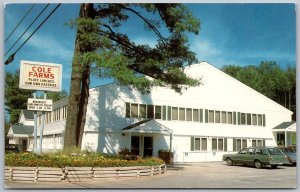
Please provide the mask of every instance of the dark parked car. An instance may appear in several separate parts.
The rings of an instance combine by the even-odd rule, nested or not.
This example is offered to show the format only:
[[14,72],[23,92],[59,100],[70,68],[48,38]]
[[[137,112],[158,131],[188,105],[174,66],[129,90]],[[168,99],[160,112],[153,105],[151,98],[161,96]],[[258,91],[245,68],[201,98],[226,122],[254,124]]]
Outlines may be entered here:
[[17,152],[21,151],[19,146],[16,144],[9,144],[5,146],[5,152]]
[[261,168],[264,166],[269,165],[273,168],[277,168],[277,166],[282,165],[288,163],[288,157],[279,149],[275,147],[248,147],[250,148],[245,148],[240,151],[236,154],[224,154],[223,156],[223,160],[226,161],[229,166],[238,164],[245,165],[254,166],[257,168]]
[[291,165],[296,165],[296,155],[297,157],[296,152],[296,148],[290,147],[283,147],[281,148],[282,147],[278,148],[288,157],[289,163]]

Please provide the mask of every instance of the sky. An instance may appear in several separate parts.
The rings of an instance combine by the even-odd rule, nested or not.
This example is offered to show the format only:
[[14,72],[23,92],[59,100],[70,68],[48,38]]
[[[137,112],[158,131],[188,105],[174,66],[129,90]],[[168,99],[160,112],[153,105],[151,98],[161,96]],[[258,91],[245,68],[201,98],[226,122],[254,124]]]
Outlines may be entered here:
[[[199,61],[205,61],[218,68],[228,64],[241,66],[250,65],[258,65],[262,61],[276,61],[283,69],[290,65],[296,65],[296,17],[294,4],[206,4],[202,3],[196,4],[187,3],[186,5],[192,12],[194,16],[200,20],[201,28],[199,35],[189,34],[190,49],[195,52]],[[46,22],[17,53],[13,62],[5,66],[5,71],[12,72],[19,70],[20,61],[24,60],[63,64],[63,89],[69,92],[72,61],[76,34],[76,29],[71,29],[66,23],[78,16],[79,12],[79,4],[63,4],[57,10]],[[130,17],[129,21],[122,25],[120,32],[126,32],[131,39],[137,43],[155,46],[156,38],[154,34],[145,30],[137,17]],[[4,40],[33,4],[6,4],[4,12]],[[46,4],[36,4],[30,13],[24,20],[17,30],[13,34],[4,44],[6,53],[11,46],[24,31]],[[54,8],[57,5],[52,3],[42,16],[29,30],[16,46],[8,53],[4,56],[4,62],[12,52],[13,53],[37,26]],[[91,79],[91,87],[97,86],[111,82],[111,79],[99,79],[93,76]],[[162,28],[163,33],[167,31]]]

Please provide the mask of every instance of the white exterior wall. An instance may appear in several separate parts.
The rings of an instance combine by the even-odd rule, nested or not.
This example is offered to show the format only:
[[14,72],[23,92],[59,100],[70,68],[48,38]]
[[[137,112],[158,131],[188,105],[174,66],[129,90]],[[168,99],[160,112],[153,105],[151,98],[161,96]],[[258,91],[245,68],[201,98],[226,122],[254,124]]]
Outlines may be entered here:
[[[279,124],[285,121],[290,121],[292,112],[288,110],[266,97],[206,63],[201,63],[190,67],[186,69],[187,73],[194,77],[202,78],[202,85],[184,90],[182,94],[175,93],[173,90],[163,87],[156,87],[152,89],[151,94],[143,95],[136,90],[131,88],[112,84],[90,89],[90,95],[85,128],[86,133],[84,145],[91,145],[87,143],[93,143],[91,149],[109,153],[116,153],[125,147],[129,149],[129,137],[121,135],[121,129],[141,120],[136,118],[125,118],[126,111],[125,106],[125,102],[189,108],[196,108],[225,111],[261,114],[265,114],[266,118],[266,126],[243,125],[239,125],[216,123],[207,123],[179,121],[156,120],[161,124],[173,130],[174,137],[173,139],[174,161],[181,162],[221,160],[223,153],[229,153],[232,148],[232,138],[240,138],[247,139],[248,146],[251,146],[251,139],[265,139],[266,145],[271,146],[276,145],[272,129]],[[190,152],[190,137],[208,137],[208,152]],[[217,152],[215,153],[211,151],[211,137],[229,138],[227,139],[228,152]],[[170,145],[169,140],[169,136],[164,136],[156,133],[153,138],[154,140],[154,155],[156,156],[159,149],[167,149]],[[95,132],[99,133],[99,137],[95,136],[89,136],[89,132]],[[107,132],[111,132],[109,137]]]

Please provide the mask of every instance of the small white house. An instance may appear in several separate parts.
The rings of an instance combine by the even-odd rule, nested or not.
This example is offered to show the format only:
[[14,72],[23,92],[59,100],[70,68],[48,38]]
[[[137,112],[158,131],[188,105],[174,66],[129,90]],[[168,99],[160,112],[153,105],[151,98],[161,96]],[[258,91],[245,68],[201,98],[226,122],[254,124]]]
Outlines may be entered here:
[[34,126],[33,128],[34,122],[34,116],[32,111],[25,110],[21,110],[21,112],[19,116],[18,123],[16,124],[11,125],[7,135],[9,140],[9,144],[15,144],[19,145],[22,149],[22,150],[27,151],[31,149],[33,147],[29,145],[32,145],[33,132]]
[[[244,84],[205,62],[186,67],[184,71],[190,76],[202,79],[202,85],[189,88],[180,94],[167,87],[153,87],[150,94],[143,94],[129,86],[121,86],[115,83],[105,85],[89,89],[90,93],[83,139],[82,148],[93,151],[115,154],[124,149],[128,149],[132,152],[141,156],[158,156],[159,150],[171,150],[174,154],[174,162],[221,161],[223,153],[230,153],[238,151],[242,148],[249,146],[276,146],[278,136],[275,127],[283,123],[291,121],[292,112]],[[46,113],[46,123],[44,131],[43,150],[60,149],[63,145],[64,127],[65,125],[67,98],[53,104],[56,106],[52,112]],[[291,138],[285,137],[286,141]]]

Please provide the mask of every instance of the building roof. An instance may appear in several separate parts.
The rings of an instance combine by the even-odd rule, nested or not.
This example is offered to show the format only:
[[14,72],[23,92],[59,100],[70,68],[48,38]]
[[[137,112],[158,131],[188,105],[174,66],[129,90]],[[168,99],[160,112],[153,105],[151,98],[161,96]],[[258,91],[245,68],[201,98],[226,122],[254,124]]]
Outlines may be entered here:
[[34,115],[33,111],[29,111],[24,109],[22,110],[24,115],[25,119],[34,119]]
[[146,119],[144,120],[143,120],[128,126],[122,129],[123,132],[127,132],[142,133],[167,133],[169,134],[173,132],[174,131],[161,124],[156,121],[157,120],[151,119]]
[[284,122],[280,124],[273,128],[274,129],[286,129],[295,124],[297,123],[294,121],[290,121],[288,122]]
[[69,99],[68,95],[67,97],[61,99],[53,103],[53,110],[60,108],[67,105],[69,100]]
[[14,134],[33,134],[34,128],[33,126],[18,125],[16,124],[17,125],[12,125],[12,129]]

